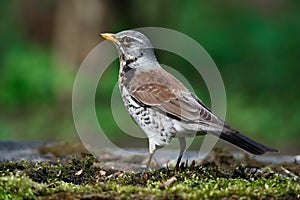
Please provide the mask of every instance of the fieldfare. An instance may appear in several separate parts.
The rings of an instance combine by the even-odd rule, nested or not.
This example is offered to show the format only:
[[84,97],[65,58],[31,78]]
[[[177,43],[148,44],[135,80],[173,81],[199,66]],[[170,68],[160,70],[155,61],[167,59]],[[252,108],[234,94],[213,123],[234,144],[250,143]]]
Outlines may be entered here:
[[120,62],[119,80],[118,78],[119,87],[124,104],[129,113],[146,134],[149,140],[149,148],[150,156],[147,167],[148,168],[154,153],[157,148],[167,145],[175,137],[179,138],[180,148],[180,153],[176,165],[178,167],[186,147],[185,137],[192,137],[208,133],[216,136],[252,154],[259,155],[268,152],[279,152],[277,150],[250,139],[228,125],[214,114],[195,94],[191,92],[179,81],[172,75],[163,69],[157,60],[150,40],[144,35],[138,31],[127,30],[115,34],[105,33],[101,34],[102,37],[113,42],[118,50]]

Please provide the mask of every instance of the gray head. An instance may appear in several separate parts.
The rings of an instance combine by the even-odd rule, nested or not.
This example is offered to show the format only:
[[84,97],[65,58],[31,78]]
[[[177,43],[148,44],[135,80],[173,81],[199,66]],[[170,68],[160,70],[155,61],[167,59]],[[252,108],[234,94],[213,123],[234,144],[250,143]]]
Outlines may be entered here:
[[150,63],[157,62],[156,58],[154,54],[153,47],[149,39],[143,34],[137,31],[130,30],[126,30],[115,34],[105,33],[101,34],[102,37],[113,42],[117,48],[119,53],[121,64],[123,60],[124,64],[126,64],[131,63],[132,67],[136,68],[139,66],[144,66],[145,68],[145,65],[136,65],[142,61],[148,61],[145,63]]

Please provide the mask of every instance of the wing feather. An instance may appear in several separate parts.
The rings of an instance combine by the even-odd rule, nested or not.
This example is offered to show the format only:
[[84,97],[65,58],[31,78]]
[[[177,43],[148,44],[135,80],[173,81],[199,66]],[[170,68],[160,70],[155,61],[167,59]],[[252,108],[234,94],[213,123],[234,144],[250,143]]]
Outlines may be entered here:
[[173,91],[166,86],[162,85],[158,83],[148,83],[136,88],[133,92],[131,96],[139,102],[146,105],[165,113],[178,118],[185,121],[201,122],[211,120],[213,115],[209,109],[201,104],[199,98],[195,99],[195,95],[189,92],[183,91]]

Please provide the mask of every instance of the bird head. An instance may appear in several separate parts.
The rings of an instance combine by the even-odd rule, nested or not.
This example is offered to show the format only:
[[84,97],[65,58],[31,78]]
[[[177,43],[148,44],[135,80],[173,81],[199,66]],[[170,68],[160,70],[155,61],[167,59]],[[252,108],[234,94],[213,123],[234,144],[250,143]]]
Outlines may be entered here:
[[130,30],[126,30],[115,34],[107,33],[105,33],[101,34],[102,37],[114,43],[117,48],[119,53],[120,59],[125,61],[126,62],[130,62],[144,59],[155,60],[156,60],[156,58],[154,54],[153,47],[149,39],[143,34],[137,31]]

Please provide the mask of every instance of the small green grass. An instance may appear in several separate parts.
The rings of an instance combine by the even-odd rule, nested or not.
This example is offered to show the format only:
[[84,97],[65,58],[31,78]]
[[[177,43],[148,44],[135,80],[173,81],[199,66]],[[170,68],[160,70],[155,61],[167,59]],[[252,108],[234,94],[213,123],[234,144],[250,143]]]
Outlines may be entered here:
[[[235,160],[229,155],[220,155],[205,161],[200,165],[196,165],[195,162],[188,166],[182,164],[179,170],[163,168],[159,170],[151,171],[143,173],[131,172],[123,172],[115,170],[102,169],[101,165],[94,165],[98,162],[94,157],[90,156],[81,157],[75,156],[62,161],[33,163],[26,161],[13,162],[11,161],[0,163],[0,199],[200,199],[218,199],[222,198],[231,199],[293,199],[300,198],[300,193],[299,164],[293,163],[278,165],[268,165],[249,160]],[[230,165],[228,162],[221,162],[225,157],[227,161],[232,158]],[[283,165],[285,171],[279,171]]]

